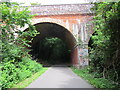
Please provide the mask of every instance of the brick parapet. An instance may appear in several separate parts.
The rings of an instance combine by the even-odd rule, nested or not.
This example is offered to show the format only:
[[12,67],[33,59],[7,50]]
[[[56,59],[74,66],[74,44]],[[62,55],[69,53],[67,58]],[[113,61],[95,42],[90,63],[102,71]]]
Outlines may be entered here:
[[73,14],[93,14],[93,11],[91,11],[91,8],[95,5],[91,4],[65,4],[61,5],[45,5],[33,6],[29,7],[29,9],[31,12],[31,14],[44,15],[58,15]]

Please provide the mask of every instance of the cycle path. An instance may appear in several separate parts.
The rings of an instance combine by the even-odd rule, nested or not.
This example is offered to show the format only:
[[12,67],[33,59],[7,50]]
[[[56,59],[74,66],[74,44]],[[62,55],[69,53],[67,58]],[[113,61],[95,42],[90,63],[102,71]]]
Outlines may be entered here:
[[37,79],[34,81],[28,86],[25,88],[95,88],[91,85],[85,80],[78,76],[68,67],[50,67],[48,70]]

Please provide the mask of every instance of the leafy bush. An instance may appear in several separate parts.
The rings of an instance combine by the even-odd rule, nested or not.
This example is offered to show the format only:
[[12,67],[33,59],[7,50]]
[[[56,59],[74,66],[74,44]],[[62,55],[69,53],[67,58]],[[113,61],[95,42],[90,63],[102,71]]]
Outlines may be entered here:
[[120,1],[116,2],[105,2],[95,3],[95,8],[94,8],[96,13],[94,18],[95,28],[94,26],[95,33],[92,37],[92,50],[91,48],[90,52],[91,63],[90,61],[91,70],[89,71],[94,72],[101,73],[102,77],[106,78],[107,79],[111,80],[118,84],[119,88],[120,86],[120,53],[120,29]]
[[[0,33],[2,33],[0,40],[0,48],[2,47],[0,55],[1,60],[0,65],[0,70],[1,68],[0,75],[0,86],[3,88],[10,88],[15,84],[25,79],[35,73],[41,70],[42,66],[36,62],[31,60],[31,56],[28,53],[29,50],[25,47],[27,47],[31,46],[27,43],[30,43],[32,39],[32,38],[38,34],[38,32],[36,31],[34,26],[32,26],[30,20],[32,17],[33,16],[29,15],[30,11],[26,8],[15,6],[9,6],[12,4],[7,4],[3,3],[1,4],[0,5],[0,10],[2,14],[2,19],[0,19],[1,21],[0,26],[1,30]],[[29,30],[25,32],[23,32],[19,29],[16,27],[23,27],[27,24],[29,26]],[[27,40],[26,37],[30,37],[31,39],[31,40]],[[16,34],[17,36],[17,37],[15,36]]]
[[14,64],[12,64],[14,63],[10,61],[1,63],[2,64],[1,67],[2,71],[1,75],[1,79],[2,87],[9,88],[13,86],[15,84],[29,77],[33,74],[41,70],[42,68],[42,66],[34,61],[33,61],[29,59],[28,62],[21,61],[21,62]]

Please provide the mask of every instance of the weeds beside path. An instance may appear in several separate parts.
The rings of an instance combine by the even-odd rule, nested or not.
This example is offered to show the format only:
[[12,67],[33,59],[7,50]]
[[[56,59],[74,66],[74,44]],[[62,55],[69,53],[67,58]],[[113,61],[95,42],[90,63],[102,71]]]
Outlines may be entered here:
[[26,79],[14,86],[12,87],[15,88],[25,88],[26,87],[36,79],[45,72],[48,68],[42,68],[41,70],[30,77]]
[[95,87],[98,88],[116,88],[116,85],[114,84],[110,81],[106,79],[102,78],[96,78],[95,79],[94,74],[90,74],[87,68],[81,69],[77,69],[72,67],[73,72],[74,72],[79,76],[83,78]]

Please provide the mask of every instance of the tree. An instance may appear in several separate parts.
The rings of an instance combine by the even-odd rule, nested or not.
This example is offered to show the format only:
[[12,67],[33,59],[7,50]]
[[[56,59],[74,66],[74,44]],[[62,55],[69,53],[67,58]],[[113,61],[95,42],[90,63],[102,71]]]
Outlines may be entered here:
[[[38,71],[41,67],[41,65],[31,60],[31,57],[28,53],[28,49],[26,49],[26,46],[31,46],[27,43],[31,42],[32,38],[38,34],[33,25],[32,26],[30,20],[32,17],[33,16],[29,15],[30,11],[28,11],[28,8],[20,7],[15,5],[13,6],[8,2],[9,3],[4,3],[0,4],[0,12],[2,17],[0,19],[0,31],[1,35],[0,42],[0,46],[1,50],[0,55],[1,59],[0,63],[0,67],[1,71],[0,70],[1,75],[0,80],[0,86],[3,88],[11,88],[14,84],[19,82],[30,76],[34,73]],[[23,27],[27,24],[29,26],[29,30],[25,32],[23,32],[19,29],[16,27]],[[31,37],[31,40],[27,40],[26,37]]]
[[91,66],[93,70],[99,73],[101,73],[102,77],[106,78],[115,82],[119,85],[120,85],[120,77],[119,79],[120,73],[120,69],[119,71],[120,65],[120,33],[120,29],[119,31],[120,25],[120,1],[118,2],[104,2],[96,3],[95,6],[94,10],[96,10],[96,16],[94,18],[95,22],[94,20],[95,25],[94,30],[95,30],[95,34],[96,35],[92,36],[92,42],[93,40],[92,47],[94,48],[92,48],[90,53],[91,61]]

